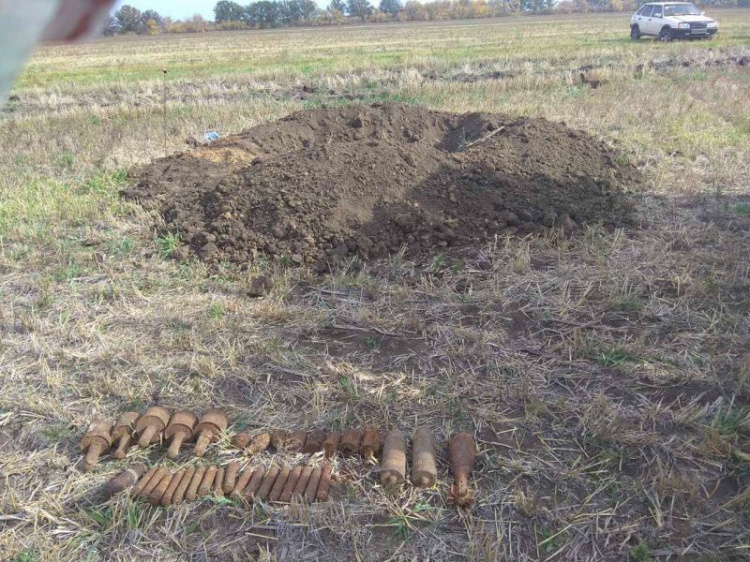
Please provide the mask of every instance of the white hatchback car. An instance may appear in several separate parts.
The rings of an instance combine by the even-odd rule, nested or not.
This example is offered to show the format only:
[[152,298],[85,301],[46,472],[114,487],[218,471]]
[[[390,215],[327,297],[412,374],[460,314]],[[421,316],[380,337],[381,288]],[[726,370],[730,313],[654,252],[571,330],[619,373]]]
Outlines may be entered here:
[[665,43],[676,39],[711,38],[718,30],[718,26],[716,21],[708,17],[693,4],[681,2],[659,2],[645,4],[631,17],[631,39],[636,40],[643,36],[652,36],[657,37]]

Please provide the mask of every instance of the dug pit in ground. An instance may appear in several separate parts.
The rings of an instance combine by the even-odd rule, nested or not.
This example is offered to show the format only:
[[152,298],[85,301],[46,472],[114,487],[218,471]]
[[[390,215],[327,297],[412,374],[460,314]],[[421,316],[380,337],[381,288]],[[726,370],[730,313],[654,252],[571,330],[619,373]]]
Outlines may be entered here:
[[356,253],[364,258],[378,258],[405,248],[414,255],[434,253],[449,247],[476,244],[506,232],[524,235],[552,226],[572,231],[588,223],[626,224],[631,208],[626,193],[642,187],[642,177],[626,158],[588,134],[542,119],[486,114],[459,115],[394,104],[303,111],[197,149],[159,160],[134,172],[134,183],[123,194],[161,212],[169,231],[179,234],[181,245],[173,254],[179,259],[195,254],[209,262],[229,261],[246,265],[261,257],[291,264],[309,264],[321,267]]

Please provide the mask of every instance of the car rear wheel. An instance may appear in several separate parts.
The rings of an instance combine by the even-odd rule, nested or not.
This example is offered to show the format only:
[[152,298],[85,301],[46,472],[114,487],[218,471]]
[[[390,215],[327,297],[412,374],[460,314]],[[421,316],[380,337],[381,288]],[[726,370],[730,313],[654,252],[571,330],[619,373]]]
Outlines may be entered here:
[[631,40],[639,40],[641,36],[641,34],[638,26],[636,25],[637,26],[632,26],[631,29],[630,36]]
[[671,42],[673,39],[673,33],[671,29],[669,28],[666,28],[662,29],[659,36],[659,40],[662,42]]

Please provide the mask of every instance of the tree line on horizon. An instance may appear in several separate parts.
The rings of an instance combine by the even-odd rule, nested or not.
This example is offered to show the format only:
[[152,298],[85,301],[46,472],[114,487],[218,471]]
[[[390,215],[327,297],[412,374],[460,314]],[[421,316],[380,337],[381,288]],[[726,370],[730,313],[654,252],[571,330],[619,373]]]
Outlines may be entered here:
[[[106,20],[103,32],[107,36],[126,34],[192,33],[222,30],[263,29],[302,26],[322,26],[341,25],[351,22],[428,21],[498,17],[509,15],[632,11],[649,0],[436,0],[421,2],[417,0],[378,0],[377,7],[369,0],[332,0],[326,9],[318,8],[314,0],[259,0],[246,5],[230,0],[219,0],[214,8],[214,20],[210,21],[198,14],[185,20],[173,20],[152,9],[142,11],[129,5],[124,5]],[[750,0],[707,0],[699,3],[704,6],[750,7]]]

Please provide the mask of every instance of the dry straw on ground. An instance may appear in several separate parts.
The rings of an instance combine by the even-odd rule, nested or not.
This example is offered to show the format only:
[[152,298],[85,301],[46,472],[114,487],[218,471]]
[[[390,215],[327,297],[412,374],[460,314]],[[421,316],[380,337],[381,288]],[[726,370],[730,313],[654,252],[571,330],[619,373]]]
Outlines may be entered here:
[[[710,44],[629,43],[626,16],[489,21],[485,22],[159,38],[41,49],[0,123],[0,553],[11,560],[153,559],[378,560],[388,559],[645,560],[692,555],[727,559],[748,553],[748,354],[750,186],[747,92],[750,70],[734,62],[746,55],[750,14],[738,10],[719,15],[723,33]],[[176,244],[152,222],[157,218],[116,197],[127,180],[119,170],[161,155],[158,71],[165,62],[174,65],[168,108],[171,151],[209,127],[227,134],[304,107],[359,101],[395,100],[444,110],[519,113],[559,120],[618,144],[647,175],[650,191],[637,200],[638,224],[611,232],[594,225],[572,238],[553,232],[538,236],[501,238],[465,251],[438,253],[418,265],[398,254],[378,263],[355,263],[321,277],[277,263],[255,263],[250,271],[167,259]],[[84,474],[75,467],[78,440],[88,421],[157,403],[201,410],[209,403],[226,405],[236,428],[399,426],[408,436],[417,425],[428,425],[439,439],[438,484],[430,490],[407,488],[392,496],[375,484],[374,468],[336,459],[334,473],[350,476],[342,493],[324,505],[283,507],[260,503],[249,509],[226,498],[164,510],[119,497],[106,504],[95,500],[94,489],[124,465],[104,458],[98,471]],[[460,514],[445,502],[449,476],[444,441],[454,431],[472,431],[478,439],[475,510]],[[270,274],[271,290],[264,299],[247,298],[250,276]],[[231,447],[222,440],[206,453],[211,462],[231,459]],[[582,67],[602,84],[594,90],[578,79]]]

